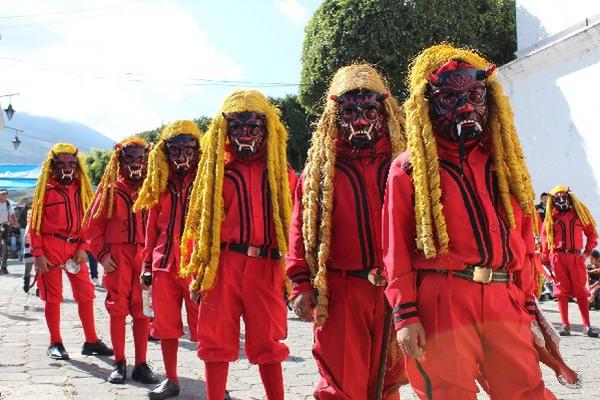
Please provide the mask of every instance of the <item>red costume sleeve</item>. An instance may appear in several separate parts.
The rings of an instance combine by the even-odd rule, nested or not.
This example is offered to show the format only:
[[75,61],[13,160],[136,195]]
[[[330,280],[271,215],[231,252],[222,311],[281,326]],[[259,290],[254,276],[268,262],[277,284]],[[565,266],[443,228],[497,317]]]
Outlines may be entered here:
[[387,188],[384,200],[382,226],[382,243],[384,264],[388,278],[388,285],[385,291],[389,304],[392,305],[395,329],[399,329],[405,326],[419,321],[416,305],[417,291],[416,280],[417,272],[413,267],[411,258],[415,251],[415,224],[413,186],[411,178],[402,167],[401,161],[397,158],[391,167],[387,183]]
[[34,256],[39,256],[44,255],[43,250],[43,243],[42,236],[37,234],[35,230],[36,229],[30,229],[31,254]]
[[292,194],[292,198],[295,203],[295,190],[298,180],[299,180],[297,175],[295,171],[292,167],[288,165],[288,171],[289,187]]
[[[85,232],[85,240],[89,247],[90,251],[99,263],[109,253],[109,249],[105,242],[104,236],[106,224],[106,216],[104,212],[96,218],[91,218],[86,227],[83,227]],[[101,199],[101,193],[96,198],[90,212],[92,216],[97,212]]]
[[545,224],[542,224],[541,237],[542,254],[541,252],[542,259],[542,263],[547,266],[549,265],[549,256],[550,250],[548,247],[547,237],[546,226]]
[[[521,222],[521,234],[526,247],[525,256],[523,263],[522,268],[515,272],[515,283],[523,292],[525,296],[525,307],[530,315],[532,320],[535,319],[535,311],[536,307],[535,302],[536,294],[536,286],[534,278],[535,264],[534,256],[536,258],[535,249],[535,240],[533,232],[533,220],[531,216],[523,215]],[[513,207],[517,207],[515,203],[513,203]]]
[[142,257],[143,263],[142,267],[145,272],[152,272],[152,261],[153,251],[155,247],[157,239],[160,233],[158,229],[157,220],[159,213],[160,203],[148,211],[148,218],[146,228],[145,242],[144,247],[142,251]]
[[286,273],[292,283],[292,291],[289,298],[293,298],[303,292],[312,291],[312,286],[310,280],[310,271],[305,260],[305,252],[303,235],[302,230],[303,209],[302,204],[303,189],[304,183],[304,175],[302,175],[295,186],[294,199],[294,205],[289,233],[289,248],[286,257]]
[[585,235],[586,235],[587,240],[585,248],[584,253],[586,256],[590,256],[591,252],[595,249],[598,243],[598,234],[595,228],[592,224],[588,224],[583,230]]

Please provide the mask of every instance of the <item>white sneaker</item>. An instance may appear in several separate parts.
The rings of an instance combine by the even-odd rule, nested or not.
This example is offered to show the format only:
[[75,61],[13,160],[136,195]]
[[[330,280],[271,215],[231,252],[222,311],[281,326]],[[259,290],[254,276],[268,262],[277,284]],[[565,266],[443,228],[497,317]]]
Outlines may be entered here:
[[101,283],[99,282],[98,278],[93,278],[91,279],[95,286],[97,287],[101,287]]

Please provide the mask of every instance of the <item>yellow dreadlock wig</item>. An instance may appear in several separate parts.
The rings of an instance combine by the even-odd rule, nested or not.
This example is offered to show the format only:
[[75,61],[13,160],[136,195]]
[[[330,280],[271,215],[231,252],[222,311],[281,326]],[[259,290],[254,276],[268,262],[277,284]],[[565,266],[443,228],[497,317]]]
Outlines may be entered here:
[[35,188],[32,206],[32,212],[31,223],[34,230],[39,235],[43,217],[43,206],[45,191],[47,186],[48,180],[51,175],[51,163],[55,154],[64,153],[72,154],[76,156],[78,165],[78,177],[80,184],[80,199],[82,209],[87,209],[91,202],[94,194],[88,174],[83,160],[76,147],[67,143],[57,143],[51,149],[48,154],[46,159],[42,165],[41,173]]
[[191,135],[195,137],[198,143],[199,151],[202,147],[202,135],[198,127],[194,121],[190,120],[177,120],[165,126],[156,144],[150,152],[148,156],[148,168],[147,175],[141,188],[137,199],[133,207],[134,213],[144,209],[150,209],[158,204],[160,196],[166,189],[170,170],[165,149],[167,140],[176,136],[183,135]]
[[[408,144],[413,171],[413,179],[415,190],[415,210],[417,241],[417,247],[422,250],[426,258],[434,258],[438,252],[443,253],[448,250],[449,242],[445,220],[442,210],[439,165],[435,139],[429,114],[429,106],[426,96],[429,75],[451,59],[460,59],[479,69],[486,69],[491,64],[484,58],[472,50],[456,48],[448,44],[440,44],[426,49],[413,60],[408,77],[409,96],[404,105],[406,120]],[[486,79],[488,91],[488,131],[491,136],[493,162],[498,180],[500,198],[511,229],[516,226],[511,201],[511,194],[515,197],[524,213],[530,215],[535,215],[533,199],[534,193],[530,176],[514,124],[514,117],[509,100],[504,93],[495,73]],[[537,224],[533,225],[537,233]]]
[[554,244],[554,233],[553,229],[554,223],[553,212],[554,208],[553,197],[560,192],[567,192],[579,219],[584,227],[590,225],[596,227],[596,222],[591,213],[584,203],[581,202],[578,198],[567,186],[562,185],[558,185],[550,191],[546,206],[546,216],[544,221],[547,238],[548,248],[552,249]]
[[[306,261],[310,270],[314,286],[318,292],[316,325],[322,325],[327,317],[328,301],[326,271],[326,265],[329,255],[331,236],[331,211],[333,207],[336,154],[334,141],[338,134],[336,121],[338,108],[338,103],[331,99],[332,95],[338,96],[357,89],[371,90],[380,93],[389,93],[389,87],[377,70],[369,64],[353,64],[339,69],[332,78],[327,95],[324,111],[313,134],[305,171],[305,189],[302,200],[303,208],[303,223],[302,228],[304,239]],[[383,100],[392,147],[392,158],[405,149],[404,122],[402,111],[396,99],[390,96]]]
[[[112,218],[114,203],[114,197],[115,183],[119,177],[120,167],[120,157],[124,147],[135,144],[142,146],[146,146],[146,142],[142,137],[133,136],[123,140],[116,146],[113,152],[91,203],[87,210],[83,221],[82,226],[86,226],[91,218],[96,219],[105,212],[108,219]],[[92,207],[95,202],[97,197],[100,197],[100,205],[92,216]]]
[[[200,162],[200,170],[196,177],[192,193],[181,246],[182,260],[181,265],[185,265],[180,274],[186,276],[192,274],[197,275],[191,289],[203,291],[210,290],[214,285],[219,263],[221,226],[224,210],[222,192],[226,154],[227,124],[223,114],[238,112],[258,112],[266,114],[267,128],[267,175],[271,197],[274,223],[278,249],[284,255],[287,251],[287,243],[292,204],[288,177],[287,156],[286,150],[288,133],[280,118],[280,112],[261,92],[254,90],[239,90],[234,92],[225,99],[220,111],[213,120],[205,136],[204,150]],[[285,267],[282,259],[281,264],[281,273],[289,294],[290,285],[285,273]],[[189,240],[194,240],[194,246],[189,262],[186,266],[188,249],[187,244]]]

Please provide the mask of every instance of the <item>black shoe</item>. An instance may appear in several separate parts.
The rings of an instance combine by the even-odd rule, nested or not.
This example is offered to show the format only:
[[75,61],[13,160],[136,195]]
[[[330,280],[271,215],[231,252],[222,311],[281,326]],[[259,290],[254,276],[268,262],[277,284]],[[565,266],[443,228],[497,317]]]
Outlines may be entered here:
[[93,343],[84,342],[82,349],[82,355],[107,356],[111,356],[114,354],[113,350],[108,347],[99,339]]
[[151,335],[148,336],[148,341],[151,342],[158,342],[161,340],[157,338],[156,338]]
[[591,327],[584,327],[583,332],[583,334],[589,337],[593,338],[597,338],[600,336],[598,332],[598,331]]
[[0,275],[4,275],[9,273],[6,266],[2,266],[4,267],[0,267]]
[[562,336],[571,336],[570,329],[567,325],[562,325],[561,330],[560,328],[559,335]]
[[60,360],[69,360],[70,358],[64,347],[62,343],[54,343],[48,347],[47,353],[48,357],[53,359]]
[[25,293],[28,293],[30,288],[30,281],[31,277],[29,276],[24,276],[23,281],[24,279],[23,285],[23,289]]
[[146,363],[142,363],[135,366],[132,372],[131,376],[133,380],[146,384],[157,383],[159,382],[158,378],[155,375],[150,368]]
[[224,400],[231,400],[231,398],[229,393],[226,389],[224,396]]
[[160,400],[178,396],[180,391],[179,385],[168,379],[166,379],[158,385],[148,393],[149,400]]
[[121,362],[116,363],[114,368],[108,378],[108,382],[110,383],[117,384],[123,384],[126,378],[126,365],[125,361],[121,361]]

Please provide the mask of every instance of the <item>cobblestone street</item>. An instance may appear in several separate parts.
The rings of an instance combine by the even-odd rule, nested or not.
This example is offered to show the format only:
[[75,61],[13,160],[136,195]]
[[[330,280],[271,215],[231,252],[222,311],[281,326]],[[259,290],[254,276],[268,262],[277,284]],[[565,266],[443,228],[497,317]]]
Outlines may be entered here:
[[[112,385],[105,381],[112,368],[112,359],[81,356],[83,334],[69,285],[65,278],[61,326],[64,344],[71,357],[70,361],[57,361],[47,358],[48,334],[42,311],[24,309],[26,297],[22,289],[22,265],[14,262],[9,265],[10,275],[0,276],[0,398],[24,400],[33,399],[89,399],[146,398],[147,387],[128,379],[124,385]],[[560,399],[585,400],[600,399],[600,340],[582,337],[579,313],[575,304],[571,304],[573,336],[562,340],[563,354],[571,366],[584,374],[584,389],[571,390],[559,385],[553,373],[547,368],[543,368],[546,383]],[[310,324],[301,322],[289,314],[289,334],[286,342],[290,348],[291,356],[284,364],[284,378],[287,399],[309,399],[318,376],[311,354],[312,333]],[[180,342],[180,348],[178,361],[181,387],[180,399],[205,399],[203,380],[203,365],[195,354],[195,345],[184,338]],[[264,394],[257,367],[249,364],[243,357],[240,361],[231,364],[229,378],[227,386],[233,399],[264,399]],[[105,292],[103,288],[97,288],[95,305],[97,328],[104,341],[109,345],[108,316],[103,303]],[[162,378],[164,373],[159,343],[149,343],[148,361]],[[556,325],[560,322],[556,302],[547,302],[542,305],[548,319]],[[131,334],[128,326],[127,339],[127,355],[130,361],[134,358]],[[416,399],[410,388],[406,387],[401,390],[403,400]],[[600,311],[591,311],[592,324],[600,327]],[[129,363],[128,374],[134,367]],[[486,395],[480,394],[479,399],[486,399]]]

